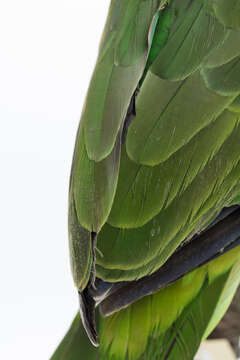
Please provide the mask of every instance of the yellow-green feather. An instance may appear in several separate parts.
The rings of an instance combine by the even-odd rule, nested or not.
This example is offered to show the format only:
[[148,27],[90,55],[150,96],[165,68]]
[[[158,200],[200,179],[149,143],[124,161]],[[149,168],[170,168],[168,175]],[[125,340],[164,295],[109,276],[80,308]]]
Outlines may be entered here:
[[[115,355],[117,360],[135,360],[140,359],[150,344],[145,344],[152,341],[152,337],[160,337],[172,328],[174,334],[176,323],[183,313],[193,301],[201,301],[201,292],[204,287],[204,296],[207,297],[207,289],[225,274],[224,280],[221,284],[219,292],[215,303],[211,303],[210,317],[205,319],[203,314],[204,321],[199,318],[202,322],[196,331],[199,331],[200,338],[195,340],[199,343],[207,336],[224,314],[230,303],[236,289],[240,281],[240,248],[237,248],[186,275],[181,279],[171,285],[155,294],[144,298],[117,313],[107,318],[100,320],[104,330],[101,337],[101,346],[103,350],[102,358],[112,360]],[[131,350],[126,357],[117,357],[119,353],[118,346],[115,345],[115,337],[120,337],[119,323],[122,316],[124,323],[126,315],[128,318],[128,328],[130,336],[125,335],[121,339],[121,345],[125,350],[126,346]],[[165,351],[168,347],[171,337],[167,343],[159,343],[156,351]],[[108,338],[107,331],[108,329],[114,336],[113,342],[106,343]],[[131,329],[138,327],[135,332],[136,336],[131,336]],[[187,357],[183,351],[181,359],[191,359],[191,357]],[[200,314],[194,313],[190,316],[195,316],[197,320]],[[177,357],[169,357],[169,359],[177,359]],[[181,347],[177,350],[179,355]],[[144,322],[147,326],[141,326]],[[138,314],[137,319],[134,315]],[[151,357],[152,360],[156,357]],[[189,311],[191,313],[191,307]]]

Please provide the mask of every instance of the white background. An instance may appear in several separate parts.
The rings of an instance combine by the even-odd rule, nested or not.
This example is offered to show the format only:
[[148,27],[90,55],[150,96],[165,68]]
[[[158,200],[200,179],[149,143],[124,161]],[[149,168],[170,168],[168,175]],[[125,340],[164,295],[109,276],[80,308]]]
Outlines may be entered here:
[[95,61],[100,37],[105,21],[109,0],[94,1],[72,0],[6,0],[0,4],[0,239],[1,243],[0,258],[0,359],[44,360],[49,358],[65,333],[78,307],[77,295],[71,277],[68,256],[67,229],[67,201],[69,176],[74,142],[82,106]]

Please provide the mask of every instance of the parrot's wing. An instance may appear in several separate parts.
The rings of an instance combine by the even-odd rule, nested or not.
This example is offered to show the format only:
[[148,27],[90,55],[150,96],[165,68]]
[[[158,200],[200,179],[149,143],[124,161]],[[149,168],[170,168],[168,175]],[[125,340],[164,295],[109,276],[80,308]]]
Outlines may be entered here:
[[[240,17],[239,1],[233,0],[173,0],[169,1],[145,0],[112,0],[96,66],[89,88],[76,141],[70,184],[69,218],[70,248],[73,276],[80,295],[80,308],[84,325],[94,345],[98,345],[94,317],[96,277],[106,282],[135,281],[155,273],[196,234],[204,230],[218,215],[224,207],[238,203],[240,188],[240,49],[239,45]],[[155,323],[151,305],[155,295],[150,295],[107,319],[100,318],[101,338],[101,349],[104,358],[128,359],[136,359],[143,353],[153,332],[153,327],[161,322],[169,325],[161,328],[161,334],[173,328],[191,302],[204,291],[211,293],[214,275],[217,270],[222,287],[219,291],[219,296],[225,298],[225,286],[239,256],[238,250],[231,250],[230,261],[225,253],[219,265],[216,260],[194,271],[196,278],[186,291],[184,287],[191,277],[191,273],[159,292],[160,298],[170,302],[169,294],[179,299],[179,303],[175,302],[171,313],[170,308],[154,309],[154,314],[161,316],[161,321]],[[219,319],[225,308],[220,306],[218,315],[213,314],[214,321]],[[147,314],[141,318],[141,327],[138,323],[143,310]],[[177,351],[171,344],[169,355]],[[198,343],[204,337],[199,329]],[[232,296],[235,289],[234,285],[228,289]]]

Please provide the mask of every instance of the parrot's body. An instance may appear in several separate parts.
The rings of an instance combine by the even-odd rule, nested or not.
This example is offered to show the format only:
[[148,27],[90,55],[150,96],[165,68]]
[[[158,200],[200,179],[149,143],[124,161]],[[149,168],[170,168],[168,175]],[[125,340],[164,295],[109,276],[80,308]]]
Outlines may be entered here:
[[[236,247],[240,235],[240,161],[240,0],[112,0],[95,70],[92,78],[82,116],[74,154],[70,186],[69,218],[70,248],[73,276],[80,295],[80,306],[84,325],[92,342],[97,345],[98,341],[95,327],[94,310],[95,304],[99,305],[100,350],[81,344],[82,335],[70,331],[69,336],[77,355],[71,357],[69,351],[67,359],[164,359],[193,359],[201,341],[208,336],[226,311],[240,281],[240,246]],[[217,245],[210,251],[212,244]]]

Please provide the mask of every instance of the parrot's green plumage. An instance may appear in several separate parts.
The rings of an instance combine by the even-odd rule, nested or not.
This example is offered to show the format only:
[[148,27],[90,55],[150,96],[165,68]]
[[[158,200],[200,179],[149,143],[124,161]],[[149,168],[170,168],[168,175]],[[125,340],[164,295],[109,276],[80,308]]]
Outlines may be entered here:
[[[184,246],[198,241],[198,234],[208,228],[224,208],[240,203],[240,0],[112,0],[107,21],[101,42],[97,61],[88,92],[76,141],[70,182],[69,223],[70,251],[73,275],[80,297],[84,327],[89,331],[92,342],[97,346],[97,338],[94,327],[94,317],[87,305],[94,299],[95,279],[109,283],[139,280],[157,272],[173,255],[176,259]],[[100,345],[99,349],[92,348],[78,328],[80,321],[76,318],[68,334],[52,359],[75,360],[79,359],[130,360],[146,359],[175,360],[192,360],[201,341],[209,335],[226,311],[240,282],[240,246],[226,252],[223,248],[201,264],[192,267],[191,271],[176,277],[175,281],[157,292],[142,296],[136,301],[107,317],[97,313]],[[233,239],[240,240],[240,225],[238,232]]]

